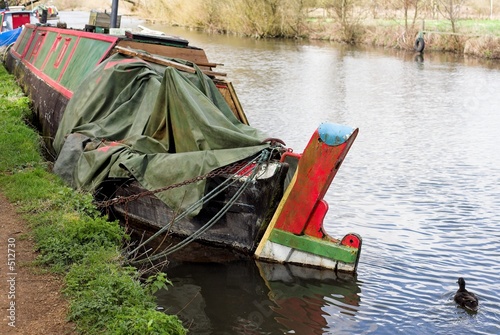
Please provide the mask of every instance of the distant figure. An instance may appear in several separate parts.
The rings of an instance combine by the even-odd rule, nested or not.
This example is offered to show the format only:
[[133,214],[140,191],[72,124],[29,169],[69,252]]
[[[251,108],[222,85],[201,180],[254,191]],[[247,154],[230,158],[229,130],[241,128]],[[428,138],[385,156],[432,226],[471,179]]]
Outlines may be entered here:
[[460,306],[465,309],[471,311],[476,312],[478,308],[478,299],[474,293],[470,292],[468,292],[465,288],[465,281],[464,279],[460,277],[457,282],[459,284],[459,288],[456,293],[454,297],[454,301]]

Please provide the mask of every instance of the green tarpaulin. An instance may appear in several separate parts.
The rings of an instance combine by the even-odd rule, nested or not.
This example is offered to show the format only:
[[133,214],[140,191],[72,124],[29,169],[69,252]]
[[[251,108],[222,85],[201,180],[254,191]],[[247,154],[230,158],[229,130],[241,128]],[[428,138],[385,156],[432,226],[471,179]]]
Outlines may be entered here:
[[[84,80],[68,103],[53,144],[54,148],[59,155],[55,165],[55,172],[68,177],[70,183],[78,188],[93,190],[105,179],[134,177],[145,189],[154,190],[202,175],[214,169],[254,155],[267,146],[260,143],[268,136],[238,121],[211,80],[198,70],[196,74],[181,72],[173,68],[154,65],[137,58],[129,58],[117,54],[109,58]],[[157,194],[170,208],[185,208],[200,198],[204,194],[205,181],[195,183]]]

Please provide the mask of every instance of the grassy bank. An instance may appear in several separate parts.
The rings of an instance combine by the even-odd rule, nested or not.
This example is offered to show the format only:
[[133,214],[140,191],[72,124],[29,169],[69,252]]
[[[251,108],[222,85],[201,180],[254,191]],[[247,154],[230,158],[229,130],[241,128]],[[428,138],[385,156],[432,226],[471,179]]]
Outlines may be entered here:
[[155,310],[154,291],[168,283],[162,273],[146,284],[140,282],[137,269],[127,266],[121,252],[123,244],[128,238],[117,222],[109,222],[93,207],[91,195],[77,192],[65,186],[58,177],[50,173],[48,164],[40,155],[40,140],[37,132],[25,124],[30,115],[29,102],[4,67],[0,66],[0,189],[9,200],[14,203],[30,226],[39,255],[35,265],[63,275],[65,284],[62,290],[70,302],[69,319],[75,323],[78,331],[83,334],[187,334],[177,316],[169,316]]

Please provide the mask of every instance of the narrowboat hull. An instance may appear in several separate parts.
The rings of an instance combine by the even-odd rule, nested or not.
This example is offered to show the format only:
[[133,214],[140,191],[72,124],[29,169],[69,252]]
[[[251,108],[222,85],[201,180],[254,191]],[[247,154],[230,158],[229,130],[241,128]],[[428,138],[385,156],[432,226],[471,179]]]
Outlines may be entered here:
[[[291,263],[352,273],[356,272],[361,248],[361,237],[352,233],[337,241],[324,232],[323,219],[328,207],[323,198],[357,134],[357,129],[333,124],[321,124],[303,154],[294,154],[278,140],[266,138],[259,132],[250,127],[232,86],[223,73],[212,71],[216,64],[209,62],[203,50],[173,41],[150,42],[141,35],[137,41],[131,35],[127,38],[59,28],[28,25],[7,56],[6,68],[15,75],[33,103],[35,117],[50,151],[59,156],[54,169],[69,183],[84,188],[91,184],[100,203],[142,237],[140,245],[129,252],[131,257],[142,255],[154,244],[167,251],[148,256],[150,260],[170,255],[188,244],[203,246],[203,254],[219,255],[204,250],[207,246],[230,253],[251,256],[271,262]],[[185,104],[195,96],[202,99],[191,108],[205,115],[197,118],[213,120],[201,126],[214,134],[215,147],[203,144],[200,156],[186,148],[188,157],[210,157],[196,171],[196,178],[190,168],[176,167],[176,163],[145,168],[143,172],[152,176],[138,174],[135,169],[155,159],[147,149],[139,155],[134,148],[141,147],[145,141],[129,142],[137,136],[121,130],[108,136],[98,136],[89,129],[96,123],[101,135],[102,114],[111,119],[122,109],[128,114],[138,113],[130,127],[145,129],[146,133],[139,136],[160,145],[159,160],[169,162],[174,151],[186,145],[174,134],[185,131],[184,127],[170,121],[184,116],[170,116],[169,106],[165,117],[163,107],[172,104],[158,99],[153,107],[147,95],[162,97],[162,89],[181,83],[181,87],[168,92],[181,92],[176,105],[190,111]],[[121,75],[135,71],[142,66],[147,76],[137,90],[126,89],[110,81],[106,86],[103,78],[116,76],[115,83],[122,83]],[[84,174],[78,170],[84,160],[85,169],[97,169],[90,157],[118,161],[93,177],[87,178],[87,185],[73,178]],[[134,108],[120,106],[112,110],[105,106],[108,100],[119,99],[125,101],[134,100],[139,90],[145,94],[136,106],[148,115],[142,115]],[[188,184],[193,184],[200,196],[187,210],[171,204],[193,197]],[[224,130],[246,143],[241,147],[226,143]],[[92,114],[75,123],[81,110],[89,110]],[[176,187],[189,190],[180,195],[168,196]],[[171,179],[163,174],[180,174],[184,168],[187,176]],[[103,87],[109,89],[109,94],[94,98]],[[166,237],[182,241],[173,247]],[[198,136],[200,131],[188,129],[190,136]],[[188,158],[187,167],[199,161]],[[140,161],[137,166],[127,161],[133,155],[133,162]],[[201,97],[196,86],[207,92]],[[160,130],[150,134],[147,130],[156,127]],[[156,125],[150,125],[157,117],[161,121]],[[211,109],[221,108],[223,116]],[[139,80],[127,78],[135,86]],[[186,62],[171,61],[182,57]],[[158,185],[157,179],[169,181]],[[212,127],[218,122],[229,127],[221,126]],[[149,87],[160,90],[153,94]],[[191,94],[185,101],[182,94]],[[119,156],[106,156],[110,152]],[[84,138],[80,138],[83,128]]]
[[[268,178],[259,178],[246,189],[230,207],[228,211],[209,229],[202,234],[196,241],[201,247],[194,247],[184,250],[182,254],[176,255],[168,253],[168,259],[177,259],[181,256],[184,261],[208,262],[225,261],[252,256],[268,225],[283,194],[283,186],[288,168],[286,164],[275,164],[273,173]],[[242,181],[237,181],[218,196],[205,204],[199,214],[194,217],[189,217],[176,220],[179,213],[174,211],[154,195],[143,196],[134,201],[123,203],[119,202],[111,207],[113,216],[120,219],[134,235],[138,241],[152,239],[142,247],[136,250],[131,254],[142,254],[149,248],[164,250],[197,233],[225,206],[229,204],[230,200],[241,187]],[[116,199],[125,199],[145,191],[143,187],[135,181],[107,186]],[[226,174],[208,179],[206,189],[206,193],[210,192],[225,179],[232,178]],[[163,229],[169,228],[155,238],[150,237]],[[101,195],[106,193],[106,186],[104,186]]]

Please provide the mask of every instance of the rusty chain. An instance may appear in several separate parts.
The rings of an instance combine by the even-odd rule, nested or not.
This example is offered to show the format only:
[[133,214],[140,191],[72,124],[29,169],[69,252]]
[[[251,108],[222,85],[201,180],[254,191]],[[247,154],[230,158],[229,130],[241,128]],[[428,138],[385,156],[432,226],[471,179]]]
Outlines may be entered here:
[[211,171],[203,175],[198,176],[178,183],[169,185],[158,189],[145,191],[135,194],[128,196],[121,196],[108,200],[96,202],[96,206],[100,208],[107,208],[112,206],[116,204],[125,204],[129,202],[134,201],[142,197],[147,196],[177,188],[193,183],[195,183],[206,179],[211,178],[222,175],[229,174],[233,175],[239,171],[247,165],[248,165],[248,161],[240,161]]

